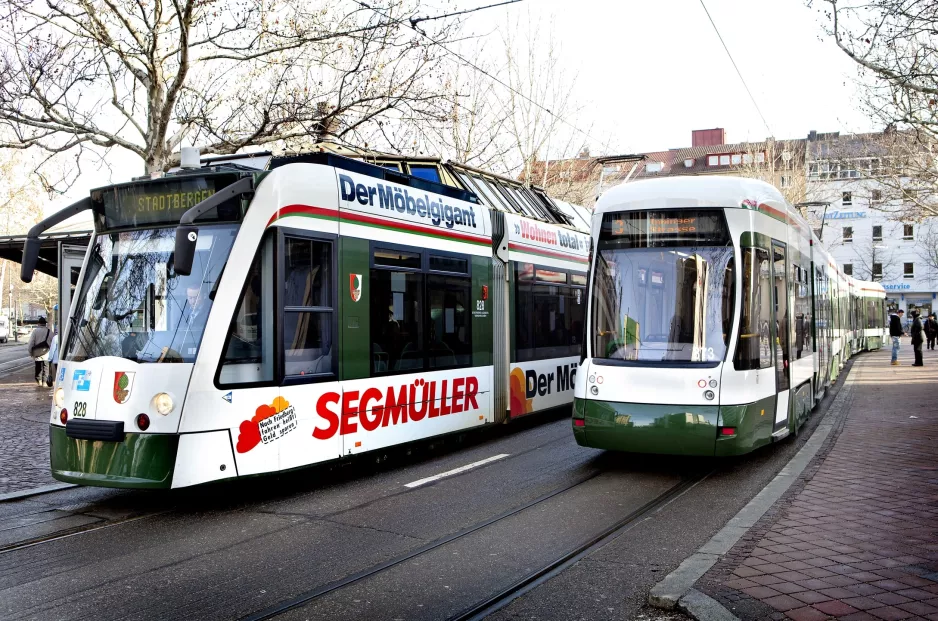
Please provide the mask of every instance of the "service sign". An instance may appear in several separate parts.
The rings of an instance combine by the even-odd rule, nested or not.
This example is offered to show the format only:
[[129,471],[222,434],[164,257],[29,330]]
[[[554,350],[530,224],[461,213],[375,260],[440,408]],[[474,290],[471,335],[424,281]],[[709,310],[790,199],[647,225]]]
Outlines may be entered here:
[[509,251],[534,255],[528,259],[512,257],[513,260],[527,260],[538,263],[538,258],[556,261],[570,261],[586,267],[589,249],[589,235],[554,225],[534,221],[524,217],[512,214],[506,214],[506,225],[508,229]]
[[162,223],[177,222],[186,211],[215,193],[215,180],[211,177],[194,177],[168,181],[160,180],[111,188],[100,191],[103,204],[107,229]]
[[340,194],[340,207],[343,211],[342,220],[366,226],[391,227],[406,232],[453,241],[466,242],[488,247],[491,235],[487,229],[487,215],[483,206],[419,189],[405,186],[348,171],[340,171],[338,175]]

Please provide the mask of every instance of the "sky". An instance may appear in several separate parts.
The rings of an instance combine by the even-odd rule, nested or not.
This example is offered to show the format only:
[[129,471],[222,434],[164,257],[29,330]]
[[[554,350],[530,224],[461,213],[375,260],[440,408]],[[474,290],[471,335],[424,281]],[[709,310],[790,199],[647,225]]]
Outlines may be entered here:
[[575,124],[582,129],[591,128],[591,152],[602,152],[607,141],[622,152],[639,152],[691,146],[691,130],[725,127],[727,142],[806,136],[809,131],[864,131],[872,129],[870,121],[857,109],[856,65],[823,34],[817,10],[807,8],[803,0],[705,0],[706,5],[766,121],[761,120],[699,0],[655,0],[648,2],[588,0],[527,0],[491,12],[478,20],[494,18],[495,11],[530,13],[532,17],[552,20],[570,70],[577,75],[576,97],[584,108]]
[[[502,40],[496,30],[520,17],[522,24],[530,20],[553,29],[566,75],[576,76],[573,96],[579,107],[578,115],[564,119],[584,132],[583,140],[594,154],[645,152],[691,146],[691,130],[725,127],[727,142],[805,137],[810,130],[851,132],[876,129],[857,107],[856,66],[822,32],[819,13],[800,0],[703,0],[765,119],[764,123],[698,0],[655,0],[643,2],[616,0],[524,0],[516,4],[484,10],[467,16],[465,31],[491,37],[495,50]],[[88,189],[125,180],[142,173],[142,164],[132,155],[116,150],[109,157],[113,171],[86,169],[82,179],[61,199],[50,205],[47,214],[87,194]],[[488,5],[493,0],[462,0],[458,8]]]

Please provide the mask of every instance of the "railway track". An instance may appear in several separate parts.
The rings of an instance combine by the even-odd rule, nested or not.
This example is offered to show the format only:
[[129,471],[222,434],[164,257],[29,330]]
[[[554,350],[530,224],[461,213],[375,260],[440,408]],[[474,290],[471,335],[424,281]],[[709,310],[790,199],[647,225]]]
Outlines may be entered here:
[[[662,509],[712,474],[713,470],[703,474],[687,477],[603,530],[594,534],[571,550],[520,579],[449,617],[449,621],[465,621],[481,619],[508,605],[515,599],[549,580],[553,577],[634,527],[652,514]],[[604,471],[598,470],[502,513],[469,526],[386,561],[245,616],[241,617],[241,621],[261,621],[272,619],[393,568],[413,559],[453,543],[467,536],[528,510],[584,484],[600,475]]]

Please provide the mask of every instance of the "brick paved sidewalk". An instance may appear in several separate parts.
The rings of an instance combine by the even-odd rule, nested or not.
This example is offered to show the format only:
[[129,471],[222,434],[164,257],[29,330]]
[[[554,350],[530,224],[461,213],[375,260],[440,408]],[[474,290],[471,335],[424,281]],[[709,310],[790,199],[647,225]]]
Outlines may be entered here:
[[925,368],[911,368],[911,348],[903,348],[900,367],[890,367],[888,350],[864,355],[856,361],[843,389],[848,392],[843,416],[819,454],[800,479],[696,586],[742,619],[794,619],[800,621],[828,619],[863,620],[938,619],[938,352],[925,352]]
[[51,403],[51,389],[38,387],[34,380],[34,370],[31,366],[0,378],[0,494],[38,487],[56,483],[49,472],[49,443],[48,420]]

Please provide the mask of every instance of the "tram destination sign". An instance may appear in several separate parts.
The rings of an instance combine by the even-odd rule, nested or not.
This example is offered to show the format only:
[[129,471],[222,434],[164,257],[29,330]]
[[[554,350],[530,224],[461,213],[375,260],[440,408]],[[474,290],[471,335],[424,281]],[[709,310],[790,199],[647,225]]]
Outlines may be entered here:
[[121,228],[163,223],[178,222],[183,214],[189,209],[214,194],[216,190],[215,179],[211,177],[196,177],[192,178],[150,181],[92,191],[92,198],[103,203],[103,212],[107,228]]
[[599,239],[617,242],[617,246],[621,245],[635,247],[681,245],[723,245],[729,241],[725,220],[720,210],[702,210],[689,209],[668,211],[634,211],[605,214]]

